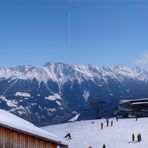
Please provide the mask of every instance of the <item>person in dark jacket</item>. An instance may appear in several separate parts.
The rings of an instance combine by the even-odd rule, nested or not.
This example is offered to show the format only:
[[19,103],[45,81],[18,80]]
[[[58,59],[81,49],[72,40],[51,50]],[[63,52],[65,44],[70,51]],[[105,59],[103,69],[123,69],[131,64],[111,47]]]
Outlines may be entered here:
[[141,135],[141,134],[140,132],[137,136],[138,143],[139,142],[142,140]]
[[109,119],[107,117],[106,122],[108,128],[109,125]]
[[140,141],[142,141],[141,134],[140,132],[139,135]]
[[101,129],[103,129],[103,123],[101,123]]
[[68,140],[69,140],[73,139],[71,138],[71,134],[69,133],[67,134],[66,135],[64,138],[68,138]]
[[132,136],[132,140],[134,143],[135,139],[135,136],[133,132]]
[[102,148],[106,148],[106,146],[107,145],[103,144]]
[[111,126],[113,126],[113,119],[111,122]]

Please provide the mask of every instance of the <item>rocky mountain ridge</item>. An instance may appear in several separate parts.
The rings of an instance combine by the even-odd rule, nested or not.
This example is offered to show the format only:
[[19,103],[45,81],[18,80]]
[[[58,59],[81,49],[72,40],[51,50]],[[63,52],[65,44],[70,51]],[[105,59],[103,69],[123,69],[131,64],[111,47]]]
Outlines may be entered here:
[[114,109],[118,103],[122,99],[141,98],[148,97],[148,72],[146,69],[138,68],[130,68],[125,66],[105,67],[101,67],[90,65],[72,65],[60,63],[53,63],[47,62],[44,66],[39,68],[28,65],[26,66],[20,66],[13,68],[0,68],[0,108],[7,110],[14,113],[19,116],[24,118],[32,122],[37,125],[42,125],[59,123],[68,121],[75,118],[79,120],[84,119],[95,118],[95,111],[91,103],[98,100],[106,100],[108,103],[101,105],[101,116],[112,116]]

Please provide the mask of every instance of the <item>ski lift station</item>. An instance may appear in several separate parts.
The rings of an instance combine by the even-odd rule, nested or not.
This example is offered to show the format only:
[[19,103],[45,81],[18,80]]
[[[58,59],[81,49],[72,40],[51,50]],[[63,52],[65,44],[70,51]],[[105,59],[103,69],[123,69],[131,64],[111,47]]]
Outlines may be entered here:
[[117,110],[116,114],[123,117],[131,117],[135,116],[140,117],[148,117],[148,98],[145,98],[141,99],[137,99],[125,100],[121,100]]

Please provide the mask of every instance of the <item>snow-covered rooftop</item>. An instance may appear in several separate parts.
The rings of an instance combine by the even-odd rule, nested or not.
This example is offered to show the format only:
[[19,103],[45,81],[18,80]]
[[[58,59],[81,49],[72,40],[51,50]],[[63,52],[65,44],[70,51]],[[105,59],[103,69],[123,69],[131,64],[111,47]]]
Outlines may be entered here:
[[148,104],[148,102],[136,102],[132,103],[132,105],[137,105]]
[[[133,99],[121,100],[120,102],[121,104],[125,103],[133,101],[132,102],[144,102],[148,101],[148,98],[142,98],[140,99]],[[133,104],[134,103],[132,103],[132,104]]]
[[15,130],[32,136],[37,137],[41,139],[43,139],[47,141],[53,142],[59,144],[57,145],[65,146],[67,145],[65,141],[63,140],[65,139],[60,138],[57,136],[51,133],[45,131],[37,127],[31,123],[27,121],[26,121],[23,119],[6,111],[0,109],[0,126],[7,127],[7,128]]

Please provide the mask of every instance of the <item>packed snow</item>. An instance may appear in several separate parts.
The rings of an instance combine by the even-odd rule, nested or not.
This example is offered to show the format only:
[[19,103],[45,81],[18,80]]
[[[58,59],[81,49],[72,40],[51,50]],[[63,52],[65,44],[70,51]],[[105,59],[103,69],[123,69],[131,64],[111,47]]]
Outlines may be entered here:
[[1,95],[0,97],[0,101],[3,100],[1,101],[5,101],[8,106],[13,107],[17,107],[17,101],[15,100],[9,100],[4,96]]
[[57,110],[54,108],[48,108],[47,111],[51,112],[55,112]]
[[79,119],[80,114],[78,114],[76,115],[68,121],[71,121],[69,122],[77,121],[78,117]]
[[16,92],[15,96],[27,97],[31,97],[32,96],[28,93],[22,92]]
[[[61,137],[65,137],[66,133],[70,133],[72,138],[71,140],[66,139],[69,145],[69,148],[87,148],[92,145],[92,148],[102,148],[103,144],[105,144],[107,148],[147,148],[148,146],[148,118],[139,118],[136,122],[135,118],[129,119],[119,119],[117,122],[116,119],[112,118],[113,119],[109,119],[109,121],[113,120],[113,125],[112,127],[109,123],[109,127],[105,126],[107,125],[105,119],[97,120],[93,120],[81,121],[73,122],[62,124],[44,127],[43,128],[44,130],[51,131],[61,136]],[[140,142],[137,141],[137,136],[140,132],[142,136],[142,141]],[[132,142],[132,136],[133,132],[135,135],[135,140],[136,141]],[[102,130],[101,128],[101,124],[102,122],[104,126]]]
[[56,102],[60,107],[62,104],[62,102],[58,100]]
[[45,97],[45,99],[50,100],[54,100],[52,101],[59,99],[61,100],[61,96],[58,94],[55,94],[51,95],[47,96],[49,97]]

